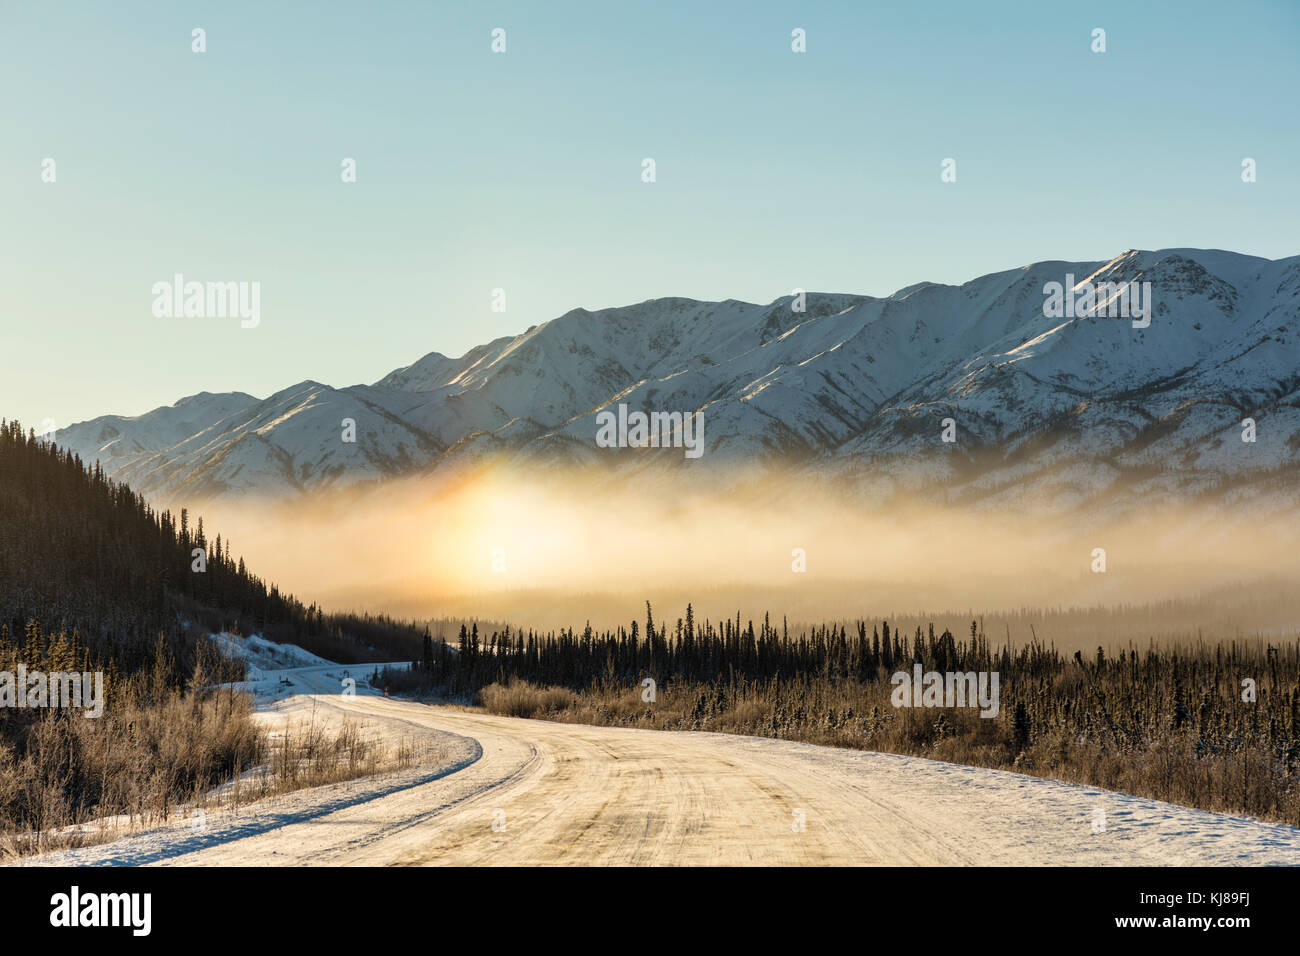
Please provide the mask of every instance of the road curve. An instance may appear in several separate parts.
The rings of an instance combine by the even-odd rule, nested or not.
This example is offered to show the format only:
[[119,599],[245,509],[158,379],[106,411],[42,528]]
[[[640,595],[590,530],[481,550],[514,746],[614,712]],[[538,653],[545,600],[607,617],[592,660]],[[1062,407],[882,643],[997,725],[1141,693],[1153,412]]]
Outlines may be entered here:
[[248,809],[232,822],[215,821],[201,837],[179,825],[128,837],[110,844],[47,855],[36,863],[204,865],[1037,865],[1300,864],[1300,830],[1031,777],[912,758],[729,735],[611,728],[517,719],[359,694],[353,698],[318,692],[338,687],[336,667],[292,670],[298,688],[317,692],[293,698],[292,706],[349,716],[395,736],[425,733],[456,742],[445,766],[394,776],[389,786],[329,785]]

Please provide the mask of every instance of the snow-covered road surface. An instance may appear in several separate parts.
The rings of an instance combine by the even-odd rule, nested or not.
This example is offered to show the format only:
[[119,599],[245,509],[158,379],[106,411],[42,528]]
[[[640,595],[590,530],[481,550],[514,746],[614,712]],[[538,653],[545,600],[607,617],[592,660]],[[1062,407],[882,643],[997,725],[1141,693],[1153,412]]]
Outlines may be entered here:
[[[1105,865],[1300,864],[1300,829],[1200,811],[1092,788],[914,758],[728,735],[610,728],[517,719],[388,699],[360,688],[354,698],[338,694],[340,665],[289,669],[296,696],[275,705],[278,712],[352,717],[393,736],[425,735],[439,743],[442,763],[375,778],[300,791],[245,808],[236,818],[212,817],[200,832],[183,822],[95,847],[49,854],[28,863],[236,865],[696,865],[700,864]],[[359,678],[369,667],[351,668]]]

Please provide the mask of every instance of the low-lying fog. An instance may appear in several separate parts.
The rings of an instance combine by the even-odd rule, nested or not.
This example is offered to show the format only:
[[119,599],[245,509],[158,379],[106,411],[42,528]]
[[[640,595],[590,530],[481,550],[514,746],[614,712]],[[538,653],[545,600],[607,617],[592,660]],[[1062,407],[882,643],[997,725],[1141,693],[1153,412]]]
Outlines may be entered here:
[[[513,470],[486,465],[452,478],[410,480],[293,502],[225,501],[202,508],[208,528],[221,532],[256,574],[330,610],[358,609],[409,617],[475,617],[540,628],[626,625],[653,601],[657,620],[676,620],[692,601],[697,618],[789,619],[791,623],[865,619],[933,622],[961,634],[973,615],[984,618],[989,637],[1029,640],[1028,621],[1039,621],[1038,637],[1087,646],[1159,635],[1226,637],[1264,633],[1293,638],[1299,631],[1300,556],[1295,516],[1251,519],[1219,506],[1133,507],[1106,521],[1081,513],[1048,516],[1028,503],[1017,512],[975,511],[917,501],[881,509],[847,499],[831,487],[771,476],[702,483],[664,476],[614,480],[608,473],[570,469]],[[1002,615],[1014,609],[1149,605],[1176,599],[1178,605],[1051,623],[1051,615]]]

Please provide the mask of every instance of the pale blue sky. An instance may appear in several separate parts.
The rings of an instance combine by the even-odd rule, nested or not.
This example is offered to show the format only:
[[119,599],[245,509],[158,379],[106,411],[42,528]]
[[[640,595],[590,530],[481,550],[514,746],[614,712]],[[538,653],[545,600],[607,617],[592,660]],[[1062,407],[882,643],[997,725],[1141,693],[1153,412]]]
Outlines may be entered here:
[[[372,381],[434,349],[451,355],[581,306],[593,309],[670,295],[769,301],[796,288],[883,295],[920,280],[953,282],[1043,259],[1107,259],[1130,247],[1212,246],[1274,258],[1300,253],[1300,3],[869,3],[685,2],[605,3],[75,3],[0,1],[0,303],[4,352],[0,416],[64,424],[106,413],[136,414],[194,392],[240,390],[263,396],[307,377],[338,386]],[[179,272],[191,279],[262,282],[261,326],[243,330],[236,319],[155,319],[151,286]],[[340,182],[342,158],[357,158],[358,183]],[[957,183],[939,182],[943,158],[957,158]],[[191,28],[207,29],[207,53],[191,53]],[[1240,161],[1257,159],[1258,183],[1241,183]],[[807,30],[807,54],[790,52],[792,28]],[[1107,53],[1090,52],[1092,28],[1107,29]],[[507,30],[507,53],[490,52],[492,28]],[[642,158],[657,160],[657,183],[641,183]],[[41,183],[41,161],[56,159],[57,183]],[[490,311],[494,287],[506,288],[506,312]]]

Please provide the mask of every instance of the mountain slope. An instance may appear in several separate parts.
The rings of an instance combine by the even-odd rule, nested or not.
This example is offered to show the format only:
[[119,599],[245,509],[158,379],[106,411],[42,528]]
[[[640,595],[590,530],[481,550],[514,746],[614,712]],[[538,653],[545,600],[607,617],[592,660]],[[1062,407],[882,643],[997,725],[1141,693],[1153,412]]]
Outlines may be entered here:
[[[802,304],[786,296],[768,305],[669,298],[592,312],[581,309],[452,358],[434,352],[372,384],[339,390],[306,381],[260,401],[243,394],[196,396],[132,419],[106,416],[61,431],[58,441],[157,499],[194,501],[248,493],[293,494],[441,468],[488,453],[530,463],[587,461],[636,470],[650,465],[715,470],[728,464],[785,465],[844,481],[859,493],[879,498],[937,481],[949,498],[989,504],[1014,487],[1038,496],[1044,506],[1063,507],[1154,481],[1148,492],[1195,494],[1292,466],[1300,449],[1300,256],[1274,261],[1217,250],[1172,249],[1155,252],[1128,251],[1108,262],[1046,262],[981,277],[957,287],[923,282],[884,298],[810,292]],[[599,449],[596,414],[621,403],[636,411],[702,412],[706,455],[688,462],[678,449]],[[1154,307],[1149,327],[1138,328],[1127,318],[1045,316],[1045,285],[1073,281],[1149,283]],[[1241,442],[1242,418],[1256,419],[1258,441]],[[343,419],[356,421],[356,443],[343,441]],[[954,419],[955,442],[940,440],[946,418]]]

